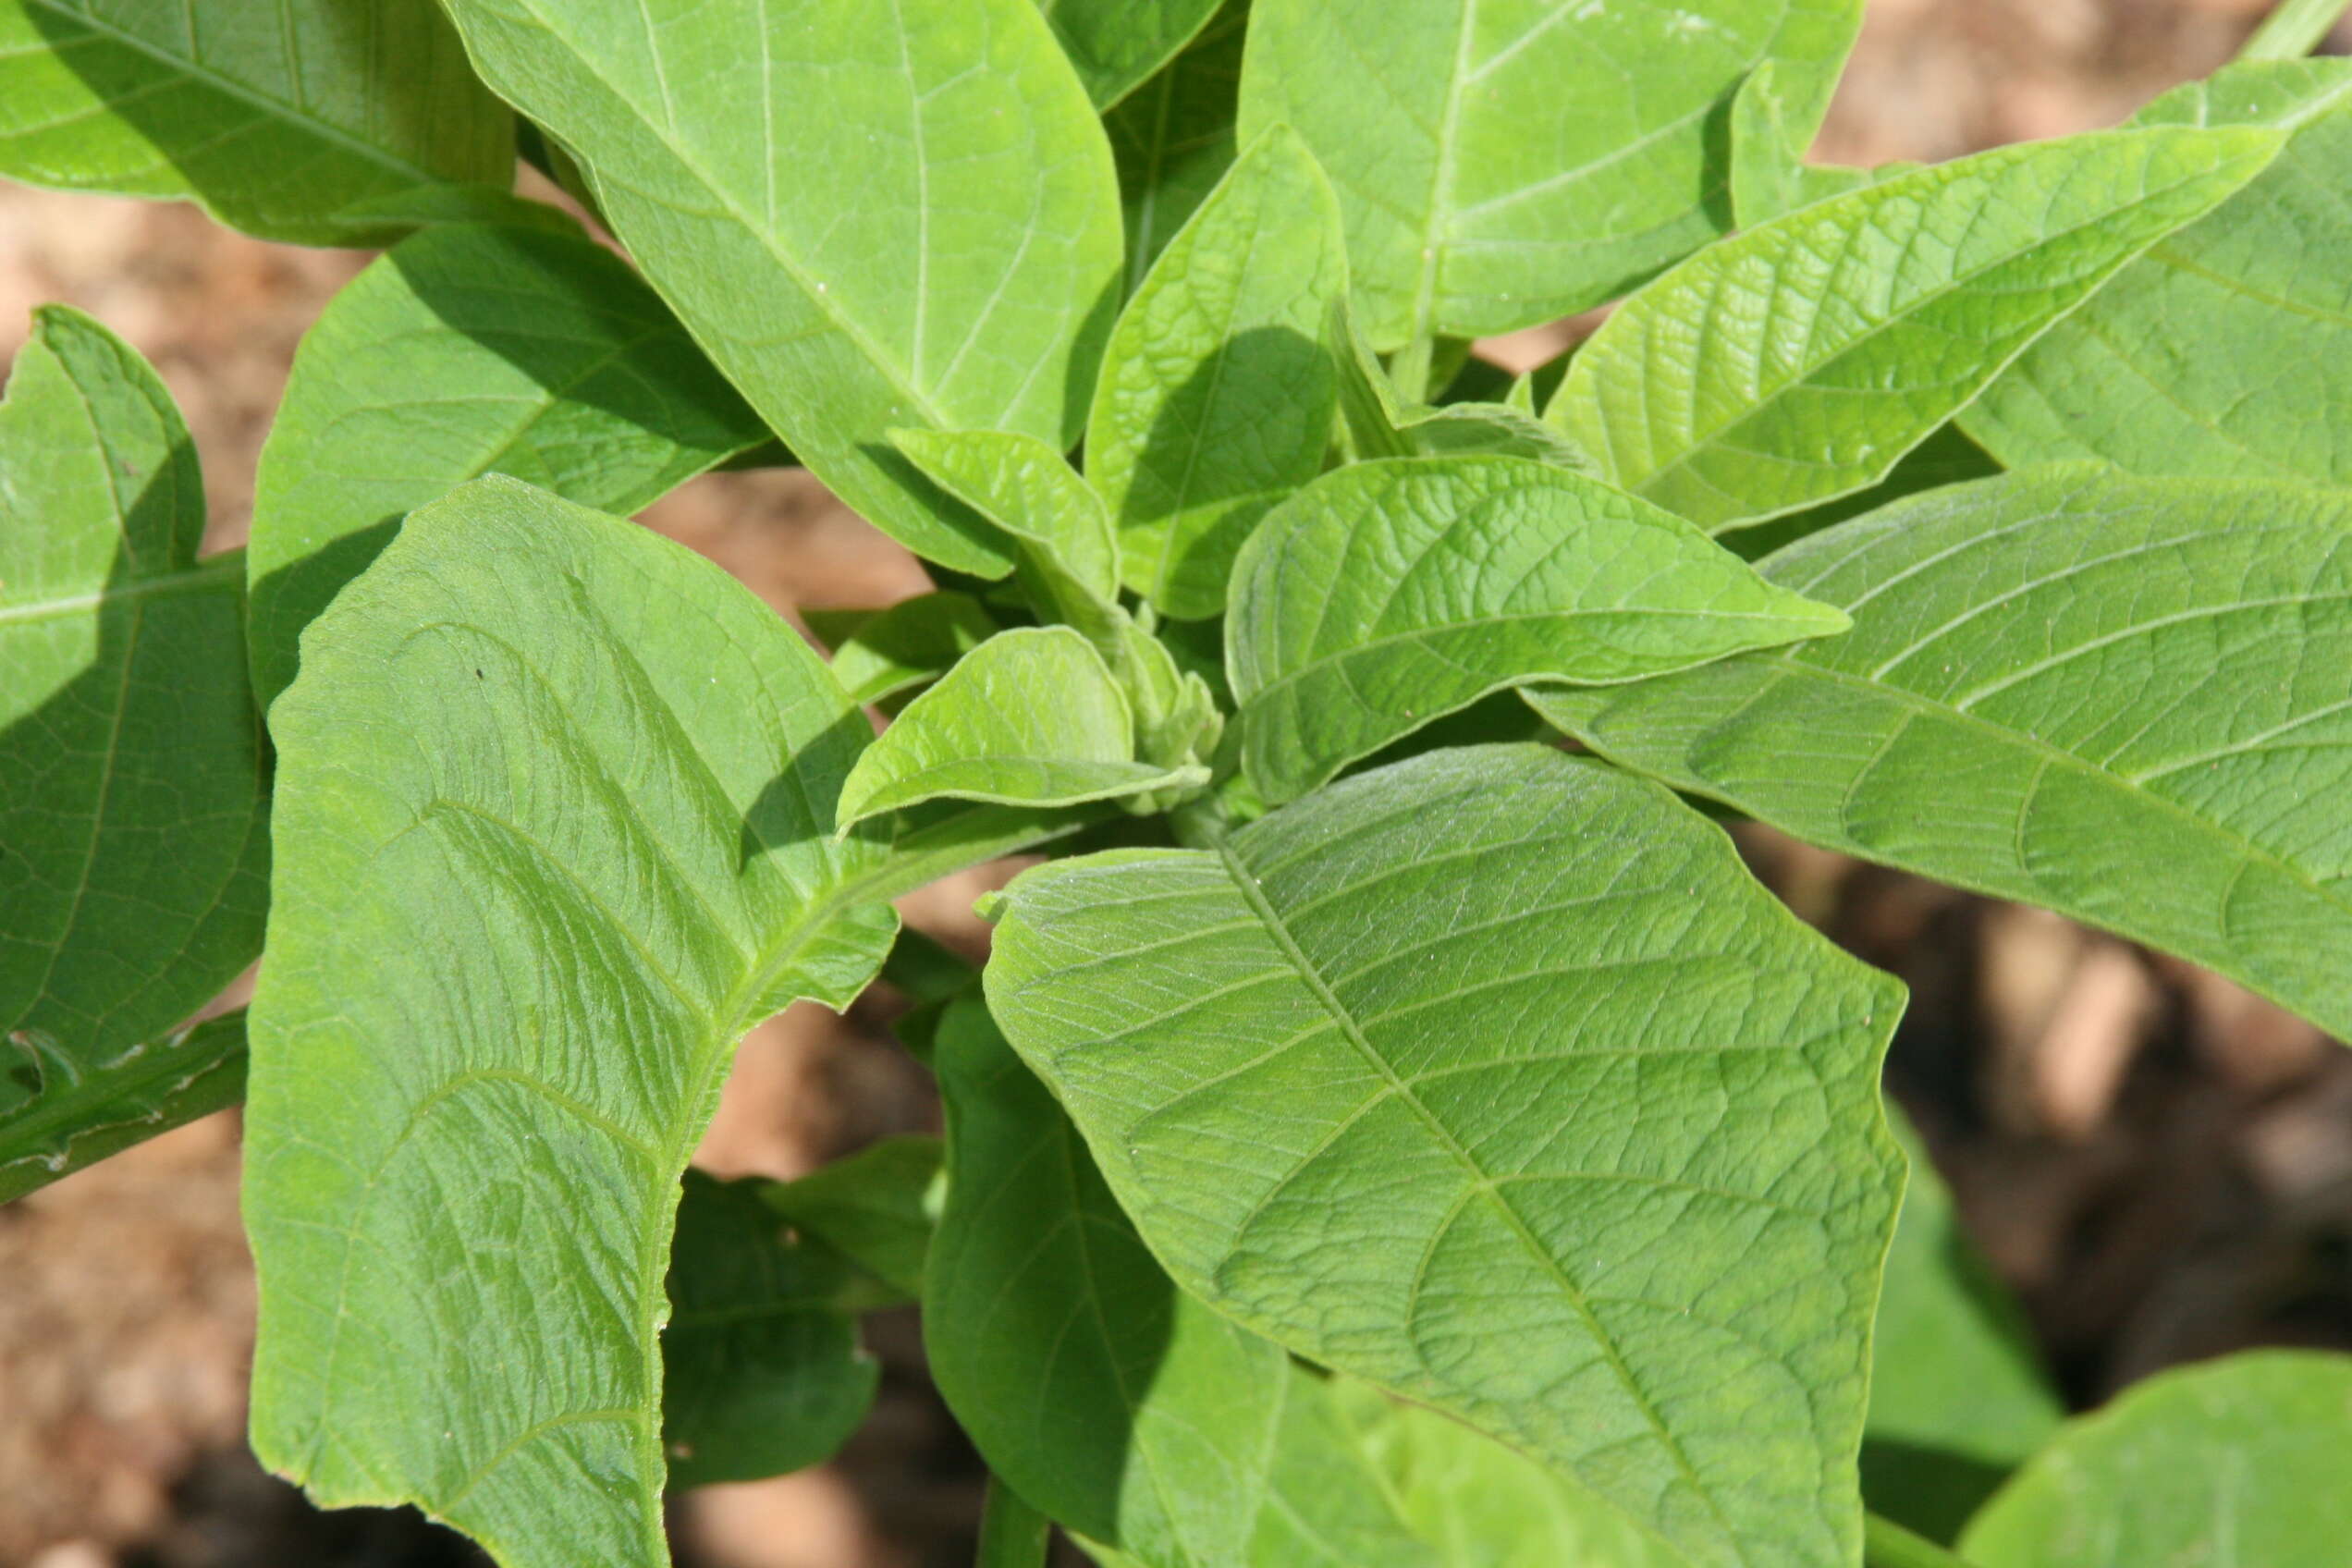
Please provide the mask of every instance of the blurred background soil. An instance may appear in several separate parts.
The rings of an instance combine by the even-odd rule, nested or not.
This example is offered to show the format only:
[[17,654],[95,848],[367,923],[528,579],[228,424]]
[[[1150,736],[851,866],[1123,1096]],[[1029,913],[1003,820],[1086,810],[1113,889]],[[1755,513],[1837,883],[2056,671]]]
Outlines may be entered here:
[[[2086,1405],[2156,1367],[2262,1341],[2352,1346],[2352,1053],[2223,981],[2039,912],[1991,903],[1743,828],[1752,862],[1801,914],[1913,987],[1889,1079],[1922,1127],[1976,1236],[2022,1298],[2068,1397]],[[0,1564],[7,1568],[410,1568],[484,1562],[453,1538],[403,1513],[318,1514],[257,1469],[240,1444],[254,1291],[237,1213],[238,1130],[234,1113],[198,1122],[0,1210]],[[220,230],[191,209],[54,195],[0,184],[0,363],[15,352],[32,305],[61,299],[96,313],[152,357],[186,409],[206,464],[215,548],[243,537],[257,453],[300,333],[365,257],[269,246]],[[2221,64],[2267,8],[2266,0],[1871,0],[1864,38],[1818,153],[1838,162],[1930,159],[2113,123],[2156,92]],[[674,1518],[682,1562],[705,1568],[916,1568],[969,1562],[980,1470],[924,1381],[913,1319],[901,1312],[868,1324],[888,1370],[873,1418],[837,1462],[778,1481],[689,1493]],[[796,1175],[888,1133],[937,1129],[937,1107],[924,1072],[892,1044],[876,1003],[840,1018],[797,1009],[751,1036],[699,1161],[722,1174]],[[925,585],[916,563],[797,473],[706,477],[655,508],[646,521],[736,573],[779,609],[888,603]],[[985,934],[965,912],[988,878],[974,875],[912,901],[910,919],[977,956]],[[1497,349],[1520,360],[1558,332]]]

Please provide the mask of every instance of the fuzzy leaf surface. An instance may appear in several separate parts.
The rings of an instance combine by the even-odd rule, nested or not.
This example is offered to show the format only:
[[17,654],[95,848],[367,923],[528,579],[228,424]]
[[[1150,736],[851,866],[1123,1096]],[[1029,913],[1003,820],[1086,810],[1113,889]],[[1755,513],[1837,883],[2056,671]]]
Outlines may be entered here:
[[1594,481],[1522,458],[1391,459],[1350,465],[1324,476],[1269,515],[1237,563],[1227,635],[1229,674],[1242,707],[1246,767],[1269,802],[1291,799],[1399,737],[1500,689],[1530,681],[1625,682],[1733,653],[1843,631],[1844,615],[1771,584],[1680,518]]
[[1109,149],[1084,90],[1032,0],[646,0],[584,7],[565,0],[447,0],[485,80],[578,154],[603,214],[706,351],[812,471],[855,509],[920,554],[960,570],[1001,577],[1011,563],[1003,541],[910,470],[886,440],[892,428],[999,429],[1035,435],[1061,449],[1075,440],[1119,287],[1121,218]]
[[302,670],[273,711],[280,760],[271,951],[253,1005],[244,1206],[261,1281],[251,1434],[257,1453],[326,1505],[411,1501],[482,1540],[507,1568],[657,1568],[668,1562],[661,1528],[661,1323],[677,1186],[741,1035],[798,997],[846,1007],[886,956],[896,919],[857,895],[885,859],[879,840],[834,839],[829,804],[871,730],[812,650],[770,609],[710,563],[637,527],[492,476],[411,513],[397,539],[315,623]]
[[629,514],[700,472],[767,438],[766,427],[711,366],[667,308],[625,263],[583,236],[471,225],[426,229],[381,256],[338,294],[304,337],[257,473],[253,527],[249,551],[255,681],[266,704],[294,677],[300,631],[390,538],[400,517],[473,477],[498,472],[603,511]]
[[1198,33],[1219,7],[1219,0],[1036,0],[1097,108],[1108,110],[1170,60]]
[[1933,491],[1815,535],[1758,563],[1767,578],[1850,612],[1856,626],[1844,638],[1741,658],[1613,692],[1547,692],[1529,698],[1556,725],[1623,765],[1723,802],[1806,840],[1989,894],[2045,906],[2220,970],[2343,1037],[2352,1037],[2352,823],[2338,803],[2352,777],[2352,496],[2256,482],[2136,480],[2070,467]]
[[1546,415],[1600,461],[1604,476],[1717,533],[1872,485],[2048,328],[2158,239],[2201,215],[2259,174],[2279,145],[2275,131],[2169,129],[2107,132],[2005,148],[1924,169],[1812,205],[1708,250],[1627,301],[1578,352]]
[[1863,1417],[1868,1323],[1901,1172],[1877,1105],[1877,1067],[1904,993],[1805,929],[1746,876],[1725,836],[1657,787],[1538,746],[1439,751],[1340,783],[1197,851],[1124,851],[1060,861],[1024,873],[1004,894],[986,988],[991,1012],[1078,1125],[1112,1191],[1177,1284],[1290,1350],[1450,1414],[1574,1476],[1671,1541],[1698,1568],[1855,1562],[1861,1523],[1852,1471]]
[[221,222],[268,239],[345,247],[386,242],[409,226],[346,212],[373,201],[446,182],[509,187],[515,157],[512,115],[474,79],[459,42],[436,6],[408,0],[0,0],[0,176],[56,189],[195,200]]

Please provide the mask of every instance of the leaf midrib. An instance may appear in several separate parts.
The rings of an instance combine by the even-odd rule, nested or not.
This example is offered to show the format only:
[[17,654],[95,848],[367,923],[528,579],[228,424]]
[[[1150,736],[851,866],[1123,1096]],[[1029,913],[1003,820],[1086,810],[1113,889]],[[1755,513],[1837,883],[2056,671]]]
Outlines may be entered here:
[[197,593],[226,583],[234,586],[241,582],[244,571],[243,553],[230,550],[198,564],[156,576],[137,578],[88,593],[12,605],[0,605],[0,629],[54,619],[86,611],[153,598]]

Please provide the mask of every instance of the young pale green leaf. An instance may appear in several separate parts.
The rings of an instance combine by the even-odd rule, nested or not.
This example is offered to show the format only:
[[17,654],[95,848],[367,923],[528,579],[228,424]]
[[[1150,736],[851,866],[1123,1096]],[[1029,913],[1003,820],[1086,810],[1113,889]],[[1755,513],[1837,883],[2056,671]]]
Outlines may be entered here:
[[1952,416],[2033,340],[2156,239],[2208,211],[2259,173],[2279,144],[2275,131],[2172,129],[2105,132],[2004,149],[1924,169],[1815,205],[1711,248],[1626,302],[1577,353],[1548,412],[1617,483],[1715,532],[1829,499],[1880,481],[1905,453]]
[[1035,437],[996,431],[942,432],[909,429],[891,432],[892,442],[936,484],[1028,547],[1033,563],[1048,580],[1070,586],[1087,598],[1107,605],[1116,602],[1121,569],[1119,544],[1109,512],[1057,448]]
[[1011,1042],[1068,1109],[1123,1207],[1180,1286],[1288,1348],[1452,1415],[1574,1476],[1674,1544],[1696,1568],[1797,1568],[1854,1560],[1860,1536],[1853,1463],[1861,1430],[1869,1317],[1901,1175],[1877,1102],[1877,1067],[1904,994],[1799,925],[1745,874],[1727,838],[1660,788],[1536,745],[1437,752],[1335,785],[1201,851],[1125,851],[1054,862],[1023,874],[1003,895],[986,994]]
[[1480,336],[1536,325],[1611,299],[1722,232],[1724,175],[1709,150],[1721,104],[1757,66],[1775,60],[1790,129],[1810,139],[1859,23],[1859,0],[1689,0],[1674,6],[1535,0],[1501,6],[1472,0],[1256,0],[1244,67],[1240,116],[1243,139],[1280,120],[1296,127],[1340,191],[1354,282],[1374,344],[1385,351],[1433,335]]
[[620,10],[553,0],[446,0],[476,64],[491,85],[580,156],[606,220],[709,353],[812,471],[864,515],[919,553],[960,570],[1001,577],[1011,562],[1005,541],[916,475],[886,440],[893,428],[999,429],[1040,437],[1060,449],[1075,440],[1119,288],[1121,228],[1115,170],[1092,105],[1032,0],[643,0]]
[[1134,724],[1128,698],[1087,639],[1065,627],[1019,629],[1000,633],[975,650],[907,707],[859,760],[840,790],[837,816],[842,830],[871,816],[943,797],[1026,806],[1063,806],[1198,785],[1207,778],[1204,768],[1162,766],[1136,760]]
[[927,1277],[924,1316],[926,1356],[942,1393],[997,1475],[1031,1502],[1122,1562],[1162,1568],[1435,1568],[1389,1513],[1375,1480],[1321,1404],[1322,1389],[1273,1345],[1246,1332],[1176,1288],[1145,1248],[1067,1117],[1009,1047],[976,998],[951,1003],[939,1027],[934,1058],[949,1118],[949,1183]]
[[1591,480],[1521,458],[1392,459],[1352,465],[1326,475],[1270,514],[1236,565],[1227,637],[1229,672],[1240,703],[1248,774],[1270,802],[1292,798],[1397,738],[1500,689],[1530,681],[1627,681],[1745,650],[1842,631],[1844,615],[1771,584],[1681,519]]
[[1765,577],[1851,612],[1856,627],[1845,638],[1740,658],[1622,690],[1531,694],[1546,717],[1603,754],[1822,845],[1993,895],[2040,904],[2220,970],[2352,1039],[2352,826],[2339,802],[2352,771],[2352,496],[2256,482],[2137,480],[2060,468],[1934,491],[1808,538],[1759,564]]
[[1325,321],[1346,289],[1346,261],[1336,198],[1296,134],[1278,125],[1256,140],[1155,263],[1112,332],[1096,389],[1086,440],[1087,474],[1117,519],[1126,583],[1165,615],[1193,620],[1220,614],[1234,557],[1267,509],[1319,472],[1330,439],[1338,372],[1325,340]]
[[1910,1176],[1886,1268],[1874,1339],[1871,1394],[1861,1456],[1862,1486],[1869,1508],[1935,1540],[1948,1542],[2003,1478],[2040,1449],[2065,1414],[2029,1341],[2022,1314],[1960,1225],[1950,1195],[1908,1121],[1891,1112],[1890,1121],[1909,1161]]
[[0,1162],[37,1157],[41,1169],[7,1163],[0,1190],[76,1162],[74,1139],[122,1102],[145,1107],[172,1087],[153,1078],[161,1055],[185,1057],[193,1047],[161,1043],[259,954],[267,897],[267,801],[260,723],[244,670],[240,560],[233,555],[197,559],[205,520],[198,459],[178,410],[152,368],[101,325],[73,311],[53,307],[35,313],[33,337],[17,356],[0,410]]
[[724,1182],[690,1169],[685,1174],[670,1254],[668,1286],[672,1316],[661,1337],[663,1373],[662,1438],[672,1487],[757,1479],[796,1470],[829,1457],[859,1425],[872,1403],[880,1365],[860,1349],[855,1320],[838,1307],[844,1270],[839,1262],[784,1235],[756,1181]]
[[182,5],[114,4],[104,0],[0,0],[0,176],[57,189],[195,200],[220,221],[265,239],[326,246],[385,243],[409,225],[349,208],[438,183],[511,184],[514,160],[512,116],[472,76],[458,41],[435,6],[407,0],[279,0],[268,6],[194,0]]
[[833,674],[854,703],[876,704],[936,679],[963,655],[997,633],[997,624],[980,602],[962,593],[943,591],[917,595],[874,613],[858,615],[841,627],[837,639],[816,612],[806,612],[813,631],[834,646]]
[[117,1058],[92,1067],[55,1049],[40,1035],[20,1032],[14,1041],[27,1055],[21,1069],[34,1076],[30,1102],[0,1116],[0,1203],[6,1203],[144,1140],[237,1103],[243,1098],[246,1075],[245,1016],[240,1010],[131,1048]]
[[2301,479],[2352,484],[2352,298],[2337,258],[2352,246],[2352,212],[2344,202],[2344,170],[2352,165],[2352,61],[2317,60],[2239,65],[2161,98],[2137,116],[2138,125],[2271,126],[2291,133],[2284,151],[2260,178],[2203,221],[2166,239],[2033,347],[1964,417],[1968,432],[2008,464],[2095,457],[2139,473]]
[[760,1194],[766,1206],[803,1233],[912,1299],[921,1295],[925,1256],[937,1219],[942,1159],[940,1141],[929,1136],[909,1135],[886,1139],[790,1182],[768,1183]]
[[605,511],[627,514],[729,456],[766,440],[766,429],[707,362],[664,305],[619,258],[585,238],[501,227],[454,226],[420,232],[369,266],[332,301],[305,337],[259,467],[250,557],[254,680],[266,704],[295,676],[300,631],[392,537],[402,516],[467,480],[496,471]]
[[2160,1375],[2128,1390],[2106,1409],[2070,1423],[1975,1519],[1962,1540],[1963,1554],[1982,1568],[2139,1568],[2151,1564],[2259,1565],[2262,1568],[2334,1568],[2352,1537],[2352,1490],[2343,1484],[2352,1466],[2352,1357],[2308,1352],[2261,1351]]
[[1126,288],[1132,292],[1163,248],[1219,180],[1235,154],[1234,125],[1248,13],[1247,0],[1230,0],[1182,53],[1140,88],[1104,116],[1104,126],[1113,150],[1121,193],[1127,255]]
[[716,567],[648,532],[494,476],[410,514],[398,538],[312,626],[302,670],[272,712],[279,760],[275,907],[253,1016],[244,1207],[261,1283],[251,1430],[256,1452],[325,1504],[411,1501],[482,1540],[507,1568],[657,1568],[662,1563],[659,1328],[677,1185],[741,1033],[798,997],[846,1007],[888,952],[895,917],[862,894],[884,864],[878,840],[833,839],[828,805],[871,731],[812,650],[774,613]]
[[1035,0],[1047,18],[1097,109],[1108,110],[1158,70],[1195,37],[1218,9],[1220,0]]

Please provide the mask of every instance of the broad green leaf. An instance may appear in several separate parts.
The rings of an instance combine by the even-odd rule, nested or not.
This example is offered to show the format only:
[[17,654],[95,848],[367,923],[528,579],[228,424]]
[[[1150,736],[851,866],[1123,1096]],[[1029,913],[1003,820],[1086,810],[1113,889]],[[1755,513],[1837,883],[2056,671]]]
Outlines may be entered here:
[[2352,1466],[2352,1357],[2302,1351],[2259,1351],[2157,1376],[2129,1390],[2106,1409],[2071,1422],[1977,1517],[1963,1538],[1963,1553],[1983,1568],[2121,1568],[2179,1564],[2273,1568],[2334,1568],[2352,1537],[2352,1490],[2343,1484]]
[[1741,229],[1758,227],[1811,202],[1848,192],[1875,182],[1874,171],[1856,168],[1812,165],[1804,161],[1815,127],[1807,126],[1801,134],[1792,124],[1779,90],[1777,65],[1766,60],[1745,79],[1733,101],[1730,121],[1731,200],[1734,224]]
[[921,1294],[925,1256],[936,1222],[940,1189],[941,1145],[935,1137],[910,1135],[886,1139],[792,1182],[770,1183],[760,1192],[764,1204],[799,1231],[912,1299]]
[[2290,133],[2285,148],[2261,177],[2204,220],[2163,241],[2028,351],[1965,416],[1968,432],[2008,464],[2094,457],[2139,473],[2352,481],[2352,285],[2333,260],[2352,246],[2352,212],[2344,202],[2344,171],[2352,165],[2352,61],[2317,60],[2239,65],[2157,100],[2136,124],[2273,127]]
[[461,225],[422,231],[377,260],[340,292],[305,337],[259,467],[250,557],[254,681],[267,703],[294,677],[300,632],[392,537],[402,516],[474,476],[499,472],[605,511],[630,513],[701,471],[766,438],[765,427],[707,362],[663,304],[617,256],[582,236]]
[[405,222],[347,210],[374,200],[443,182],[508,187],[515,163],[512,116],[472,76],[458,41],[435,6],[409,0],[0,0],[0,176],[58,189],[195,200],[220,221],[265,239],[329,246],[383,243],[405,229]]
[[302,670],[272,712],[279,765],[271,954],[252,1006],[244,1207],[261,1282],[251,1432],[257,1453],[326,1505],[411,1501],[484,1542],[506,1568],[655,1568],[662,1563],[659,1330],[677,1185],[741,1033],[799,997],[846,1007],[887,953],[896,919],[861,895],[885,864],[878,841],[833,838],[828,805],[871,731],[812,650],[775,613],[713,565],[646,531],[494,476],[410,514],[398,538],[314,624]]
[[713,359],[814,472],[853,508],[918,553],[960,570],[1000,577],[1011,564],[1003,540],[917,476],[888,444],[887,432],[906,426],[1017,431],[1064,448],[1075,440],[1119,288],[1121,236],[1116,178],[1102,129],[1034,0],[647,0],[617,8],[552,0],[446,0],[485,80],[579,156],[607,222]]
[[1097,109],[1108,110],[1161,67],[1196,35],[1219,7],[1219,0],[1035,0],[1047,18]]
[[2049,1438],[2065,1414],[2028,1339],[2023,1315],[1959,1224],[1949,1193],[1906,1120],[1892,1113],[1889,1120],[1909,1160],[1910,1176],[1887,1264],[1874,1337],[1872,1386],[1861,1458],[1864,1494],[1871,1509],[1938,1541],[1950,1541],[1985,1497]]
[[205,520],[198,457],[166,389],[135,352],[89,317],[55,306],[35,313],[33,336],[15,359],[0,414],[0,1192],[46,1176],[9,1161],[29,1155],[57,1174],[77,1161],[73,1139],[128,1105],[152,1109],[175,1086],[153,1076],[163,1058],[186,1059],[203,1046],[169,1037],[259,953],[267,899],[267,798],[260,723],[244,670],[240,560],[234,554],[197,559]]
[[239,1011],[134,1047],[111,1060],[89,1067],[28,1032],[14,1037],[27,1058],[18,1070],[32,1075],[30,1101],[0,1118],[0,1203],[6,1203],[128,1147],[242,1100],[246,1079],[244,1014]]
[[2338,1035],[2352,1038],[2352,826],[2339,802],[2352,769],[2352,496],[2250,482],[2135,480],[2063,468],[1934,491],[1808,538],[1759,564],[1769,579],[1851,612],[1856,626],[1844,638],[1736,659],[1612,692],[1548,692],[1530,698],[1554,722],[1604,755],[1829,847],[1989,894],[2043,905],[2222,971]]
[[1720,108],[1751,69],[1774,61],[1792,135],[1817,127],[1860,19],[1860,0],[1687,0],[1672,6],[1566,0],[1256,0],[1243,74],[1239,121],[1244,141],[1277,120],[1295,126],[1340,191],[1354,288],[1373,342],[1385,352],[1439,333],[1471,337],[1537,325],[1611,299],[1712,239],[1726,227],[1725,174],[1710,150]]
[[1845,617],[1773,585],[1680,519],[1588,479],[1521,458],[1395,459],[1354,464],[1328,474],[1269,515],[1237,563],[1227,634],[1229,672],[1240,702],[1247,770],[1269,801],[1291,799],[1392,741],[1493,691],[1531,681],[1623,682],[1756,647],[1840,632]]
[[934,1055],[949,1118],[949,1187],[926,1279],[924,1317],[927,1358],[941,1392],[998,1476],[1038,1508],[1123,1562],[1164,1568],[1433,1568],[1390,1513],[1367,1467],[1351,1452],[1314,1377],[1292,1368],[1285,1355],[1177,1289],[1144,1247],[1066,1116],[1007,1045],[976,998],[949,1004]]
[[1683,1568],[1683,1559],[1632,1524],[1623,1513],[1553,1471],[1455,1421],[1421,1407],[1397,1402],[1360,1382],[1335,1378],[1330,1389],[1353,1442],[1367,1454],[1385,1480],[1401,1514],[1435,1550],[1445,1568]]
[[673,1487],[755,1479],[797,1470],[830,1456],[864,1419],[877,1384],[880,1365],[859,1348],[855,1320],[836,1306],[844,1269],[837,1260],[782,1236],[755,1181],[721,1182],[692,1169],[685,1175],[670,1256],[668,1289],[672,1316],[661,1337],[664,1382],[661,1433]]
[[1758,525],[1739,528],[1723,536],[1722,543],[1746,560],[1758,560],[1815,533],[1933,488],[2001,475],[2004,469],[1954,424],[1946,423],[1907,452],[1879,484],[1819,505],[1789,512]]
[[1597,466],[1556,427],[1540,420],[1525,389],[1532,385],[1526,376],[1506,384],[1503,402],[1471,398],[1432,405],[1404,400],[1362,332],[1354,311],[1341,300],[1327,324],[1339,370],[1339,405],[1354,459],[1405,456],[1493,455],[1522,457],[1589,474]]
[[1121,570],[1118,543],[1109,514],[1057,448],[1034,437],[995,431],[939,432],[909,429],[891,432],[892,442],[934,482],[998,528],[1015,536],[1049,577],[1065,581],[1086,597],[1108,604],[1116,600]]
[[1235,154],[1234,123],[1248,12],[1247,0],[1230,0],[1182,52],[1139,89],[1105,115],[1104,125],[1113,151],[1121,188],[1127,255],[1126,289],[1131,293],[1162,249],[1223,175]]
[[1197,851],[1125,851],[1058,861],[1023,874],[1002,896],[986,995],[1008,1037],[1071,1114],[1122,1207],[1180,1286],[1286,1348],[1454,1415],[1572,1475],[1675,1544],[1695,1567],[1793,1568],[1855,1560],[1860,1536],[1853,1463],[1862,1427],[1869,1318],[1901,1176],[1877,1103],[1877,1066],[1904,994],[1799,925],[1745,874],[1726,837],[1657,787],[1539,746],[1438,752],[1336,785]]
[[1708,250],[1628,301],[1578,351],[1548,413],[1619,484],[1716,532],[1829,499],[1879,482],[1903,455],[1958,410],[2029,343],[2152,242],[2209,210],[2260,172],[2279,143],[2273,131],[2170,129],[2107,132],[2012,147],[1920,170],[1805,209]]
[[978,601],[962,593],[943,591],[917,595],[872,614],[859,616],[842,630],[838,641],[810,614],[811,628],[834,646],[833,673],[851,700],[862,704],[878,703],[933,680],[998,631],[994,619]]
[[1085,440],[1088,478],[1108,502],[1119,528],[1124,582],[1166,616],[1194,620],[1221,613],[1233,557],[1267,509],[1319,472],[1330,439],[1338,375],[1324,337],[1325,319],[1346,290],[1346,263],[1336,198],[1295,134],[1277,126],[1256,140],[1155,263],[1110,335]]
[[911,704],[859,759],[840,791],[837,815],[843,831],[870,816],[943,797],[1028,806],[1064,806],[1205,783],[1206,769],[1166,767],[1135,760],[1135,726],[1128,698],[1087,640],[1065,627],[1020,629],[1000,633],[975,650]]

